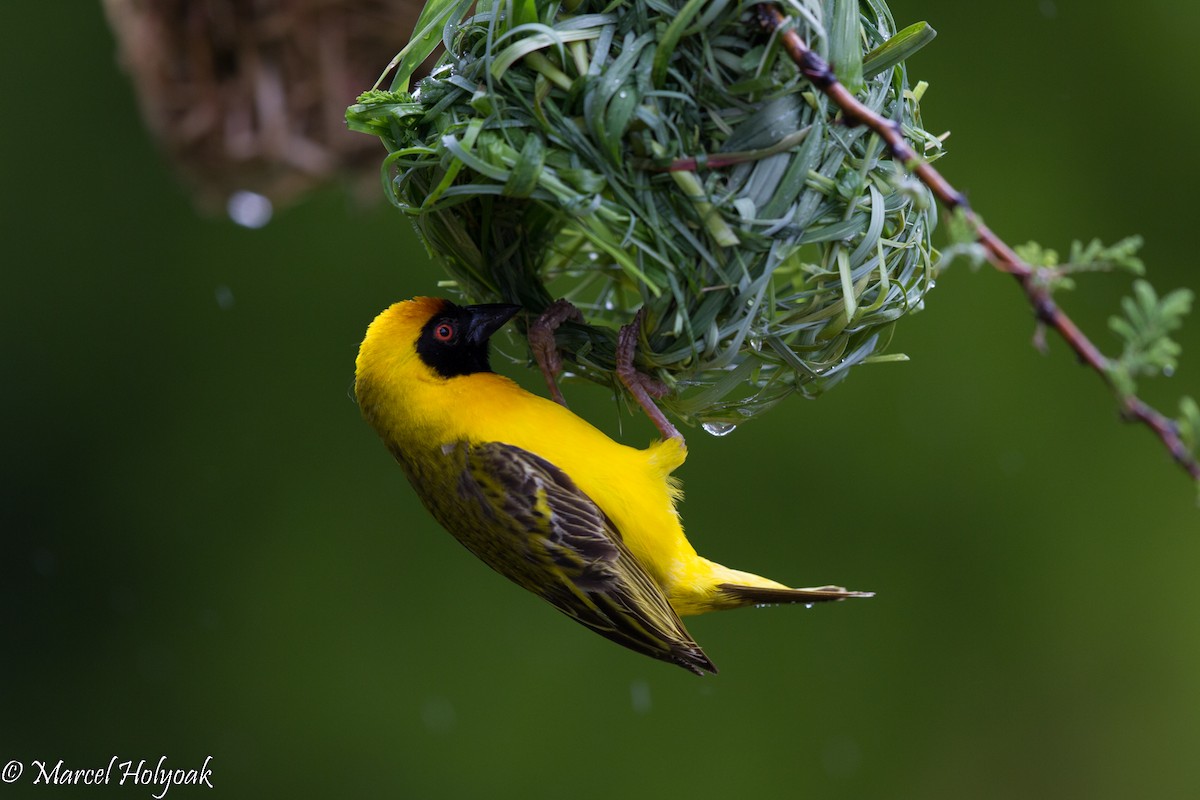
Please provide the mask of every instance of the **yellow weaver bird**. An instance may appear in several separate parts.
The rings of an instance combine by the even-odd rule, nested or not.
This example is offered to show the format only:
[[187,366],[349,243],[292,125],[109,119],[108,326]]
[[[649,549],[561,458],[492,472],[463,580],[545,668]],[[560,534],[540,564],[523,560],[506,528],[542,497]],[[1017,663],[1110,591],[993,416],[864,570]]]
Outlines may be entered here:
[[[667,438],[641,450],[619,444],[559,403],[528,392],[489,368],[489,338],[519,310],[517,306],[501,304],[459,306],[443,299],[421,297],[392,305],[370,324],[357,357],[355,391],[361,412],[402,467],[422,502],[442,526],[486,564],[595,632],[640,653],[679,665],[696,673],[716,672],[715,666],[683,626],[679,617],[758,604],[810,603],[871,595],[831,586],[797,590],[750,573],[733,570],[699,556],[685,537],[675,506],[682,493],[670,474],[684,462],[687,453],[682,437],[662,418]],[[636,327],[629,326],[621,331],[618,372],[641,402],[646,388],[631,378]]]

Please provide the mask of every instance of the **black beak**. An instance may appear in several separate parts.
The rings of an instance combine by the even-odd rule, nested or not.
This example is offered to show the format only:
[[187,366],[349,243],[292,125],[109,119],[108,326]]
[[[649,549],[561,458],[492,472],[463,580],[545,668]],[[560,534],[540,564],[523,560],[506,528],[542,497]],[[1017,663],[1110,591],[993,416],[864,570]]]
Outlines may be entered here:
[[466,334],[468,341],[477,344],[483,344],[521,309],[519,305],[507,304],[482,304],[464,307],[468,320],[468,325]]

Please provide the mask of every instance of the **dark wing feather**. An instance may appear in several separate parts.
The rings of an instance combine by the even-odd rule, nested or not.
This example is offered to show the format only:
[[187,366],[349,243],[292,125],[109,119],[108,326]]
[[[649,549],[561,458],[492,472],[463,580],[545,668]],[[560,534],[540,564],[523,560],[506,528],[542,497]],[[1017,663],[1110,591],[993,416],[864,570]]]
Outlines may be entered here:
[[640,653],[680,665],[699,674],[717,670],[689,634],[663,592],[629,550],[609,518],[560,468],[526,450],[502,443],[460,444],[453,455],[464,460],[457,493],[492,536],[459,536],[466,546],[493,568],[543,598],[580,623],[607,638]]

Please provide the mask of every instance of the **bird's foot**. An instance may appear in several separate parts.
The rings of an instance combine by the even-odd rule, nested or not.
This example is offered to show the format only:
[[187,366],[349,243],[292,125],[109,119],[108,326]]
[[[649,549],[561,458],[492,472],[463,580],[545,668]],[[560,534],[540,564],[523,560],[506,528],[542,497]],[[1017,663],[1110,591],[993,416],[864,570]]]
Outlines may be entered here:
[[652,399],[666,396],[669,392],[669,388],[661,382],[637,370],[633,364],[635,354],[646,310],[642,308],[637,313],[631,323],[622,327],[618,333],[616,373],[621,381],[665,438],[678,440],[682,445],[684,438],[665,416]]
[[555,332],[562,323],[568,321],[583,323],[584,319],[581,313],[570,301],[560,298],[549,305],[543,313],[528,326],[528,339],[533,357],[543,374],[553,400],[565,407],[566,403],[557,382],[557,377],[562,371],[562,360],[555,338]]

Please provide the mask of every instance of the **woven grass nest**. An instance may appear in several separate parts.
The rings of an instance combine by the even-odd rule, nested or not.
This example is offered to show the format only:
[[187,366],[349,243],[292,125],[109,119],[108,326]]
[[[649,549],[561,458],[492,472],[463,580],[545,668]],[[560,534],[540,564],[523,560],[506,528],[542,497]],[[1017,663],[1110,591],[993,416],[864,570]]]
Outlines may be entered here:
[[[616,333],[643,305],[647,310],[637,365],[672,389],[660,403],[674,416],[720,434],[796,392],[812,398],[839,381],[854,364],[904,358],[883,353],[897,318],[919,309],[935,275],[935,207],[926,189],[906,175],[874,133],[841,124],[836,108],[802,76],[774,38],[757,26],[751,6],[717,0],[613,0],[478,2],[429,0],[410,45],[397,57],[391,90],[366,91],[346,114],[351,128],[380,136],[389,152],[384,162],[384,191],[415,225],[431,253],[450,272],[452,286],[469,302],[518,302],[535,315],[562,296],[580,308],[587,324],[564,323],[556,337],[570,372],[613,386]],[[925,86],[910,87],[903,59],[934,35],[923,22],[899,32],[882,0],[797,0],[783,9],[796,29],[868,106],[897,121],[918,151],[936,158],[941,143],[921,127],[918,101]],[[430,75],[409,92],[409,75],[438,43],[445,49]]]

